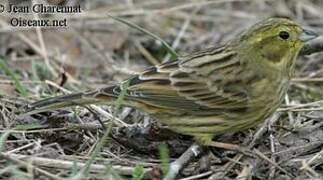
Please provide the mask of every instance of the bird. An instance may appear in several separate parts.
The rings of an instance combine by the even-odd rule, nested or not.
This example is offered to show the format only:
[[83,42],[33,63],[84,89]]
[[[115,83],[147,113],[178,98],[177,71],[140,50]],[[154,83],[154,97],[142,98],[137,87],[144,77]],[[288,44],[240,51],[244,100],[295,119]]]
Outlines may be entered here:
[[212,146],[213,138],[217,135],[242,131],[256,126],[274,113],[281,104],[284,97],[287,92],[291,78],[295,70],[295,61],[304,44],[318,36],[315,32],[302,28],[302,26],[290,19],[273,17],[265,19],[256,23],[235,37],[224,44],[192,53],[184,56],[180,56],[175,60],[171,60],[149,68],[138,74],[127,79],[116,85],[110,85],[96,90],[52,97],[29,104],[25,113],[32,114],[60,108],[78,105],[97,104],[111,104],[123,93],[122,106],[128,106],[148,113],[171,130],[180,134],[192,136],[197,143],[208,146]]

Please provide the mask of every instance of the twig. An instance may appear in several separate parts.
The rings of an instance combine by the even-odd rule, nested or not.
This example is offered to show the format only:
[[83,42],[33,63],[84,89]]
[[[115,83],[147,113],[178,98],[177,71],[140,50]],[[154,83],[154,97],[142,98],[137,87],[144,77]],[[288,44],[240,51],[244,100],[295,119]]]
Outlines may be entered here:
[[316,173],[314,169],[309,166],[310,165],[306,163],[304,159],[302,162],[302,168],[300,169],[305,170],[308,172],[312,175],[316,177],[319,177],[319,174],[317,172]]
[[148,60],[150,64],[155,65],[157,65],[161,63],[153,56],[151,54],[148,50],[144,48],[140,42],[141,41],[136,40],[135,43],[135,45],[141,54]]
[[[45,63],[47,67],[54,77],[57,77],[58,75],[58,74],[50,64],[47,51],[44,40],[42,32],[40,27],[38,25],[36,28],[36,34],[37,34],[40,45],[41,51],[42,51],[41,55],[43,56]],[[36,21],[40,21],[38,13],[33,13],[34,18]],[[37,2],[34,1],[36,0],[32,0],[32,3],[33,5],[37,3]]]
[[[54,159],[39,157],[30,156],[17,154],[13,154],[1,153],[1,156],[3,156],[7,158],[20,160],[23,159],[26,161],[30,162],[34,165],[52,168],[63,169],[70,169],[75,168],[75,165],[80,168],[84,167],[86,164],[81,162],[77,162],[55,159]],[[115,171],[122,175],[132,175],[135,168],[133,167],[124,166],[118,165],[112,165],[111,168]],[[93,172],[104,172],[108,169],[106,168],[110,165],[95,164],[91,164],[90,167],[90,171]],[[152,169],[150,168],[145,168],[143,173],[146,173]],[[60,179],[62,178],[57,178]]]
[[[287,112],[289,120],[289,124],[293,126],[294,128],[295,120],[295,119],[292,112],[290,111]],[[287,106],[291,105],[288,94],[286,94],[285,97],[285,102]]]
[[[191,22],[191,18],[200,10],[200,7],[198,7],[194,9],[192,13],[185,21],[181,28],[181,29],[175,39],[172,44],[172,48],[175,49],[176,49],[185,33]],[[164,62],[168,61],[171,57],[171,54],[167,53],[167,54],[164,58],[163,62]]]
[[219,171],[219,172],[214,173],[213,175],[208,178],[209,180],[218,179],[224,179],[224,177],[227,173],[231,171],[231,170],[236,164],[240,164],[240,162],[239,162],[243,156],[243,154],[238,153],[240,154],[238,154],[231,159],[227,158],[230,161],[228,162],[223,166],[221,168]]
[[[257,131],[254,135],[254,136],[251,142],[249,143],[248,148],[252,149],[251,148],[256,144],[258,140],[262,138],[263,134],[267,131],[269,123],[270,124],[274,124],[279,118],[281,113],[275,113],[272,117],[267,119],[263,124]],[[221,177],[224,177],[235,165],[239,163],[238,161],[243,157],[243,154],[238,154],[232,159],[234,159],[232,162],[232,160],[225,164],[222,169],[225,171],[222,174],[221,172]],[[213,179],[219,176],[219,174],[217,173],[213,175],[208,179]]]
[[[276,150],[275,146],[274,137],[272,129],[272,125],[274,124],[270,123],[269,123],[268,127],[268,131],[270,132],[269,138],[270,142],[271,158],[272,161],[276,163],[276,159],[274,154]],[[269,177],[273,178],[275,174],[276,170],[275,171],[275,166],[271,166],[270,170]]]
[[291,147],[287,149],[274,153],[275,157],[276,156],[282,157],[280,159],[280,161],[286,161],[287,159],[291,159],[293,157],[301,155],[299,154],[304,154],[309,152],[318,147],[322,146],[323,142],[323,141],[320,141],[316,142],[310,142],[305,145],[295,147]]
[[292,81],[295,82],[304,82],[302,83],[307,82],[323,82],[323,78],[293,78]]
[[321,105],[323,104],[323,100],[318,100],[320,101],[316,101],[308,103],[303,104],[299,104],[284,108],[279,108],[278,111],[285,111],[294,110],[299,108],[303,108],[312,106],[316,106]]
[[195,144],[194,144],[189,148],[176,160],[170,164],[169,172],[168,173],[163,179],[166,180],[174,179],[181,169],[194,157],[198,156],[201,152],[201,148],[199,145]]
[[[5,153],[0,153],[0,157],[2,157],[14,162],[20,165],[25,167],[26,169],[31,168],[31,169],[36,171],[51,179],[58,180],[62,179],[62,178],[58,176],[48,172],[44,170],[34,166],[34,165],[31,164],[23,161],[19,159],[19,156],[15,156],[11,154]],[[34,158],[30,158],[30,161],[34,162]]]
[[199,174],[184,178],[178,180],[194,180],[203,178],[212,174],[214,172],[210,171],[209,171]]
[[322,150],[310,159],[309,160],[304,162],[302,167],[299,169],[301,170],[305,169],[305,165],[306,166],[310,167],[311,165],[312,164],[319,160],[321,160],[323,156],[323,148]]
[[30,147],[35,145],[35,142],[31,142],[27,144],[14,149],[6,152],[7,153],[14,153],[22,150]]
[[250,177],[252,168],[250,164],[247,165],[245,165],[239,175],[238,175],[236,179],[239,180],[248,180],[251,176]]
[[[49,132],[60,131],[64,131],[69,130],[68,128],[64,127],[62,128],[54,128],[48,129],[50,128],[35,130],[12,130],[9,132],[14,133],[19,133],[23,134],[38,133]],[[0,130],[0,133],[3,133],[7,131],[8,130]]]
[[253,150],[253,151],[257,156],[273,165],[275,167],[287,175],[291,177],[293,177],[295,176],[291,174],[284,169],[276,163],[274,162],[258,150],[256,149]]
[[277,112],[273,115],[273,116],[267,119],[266,120],[263,124],[258,130],[255,134],[252,141],[250,142],[249,147],[252,148],[256,143],[263,135],[268,129],[268,125],[270,124],[274,124],[275,122],[279,120],[281,113]]

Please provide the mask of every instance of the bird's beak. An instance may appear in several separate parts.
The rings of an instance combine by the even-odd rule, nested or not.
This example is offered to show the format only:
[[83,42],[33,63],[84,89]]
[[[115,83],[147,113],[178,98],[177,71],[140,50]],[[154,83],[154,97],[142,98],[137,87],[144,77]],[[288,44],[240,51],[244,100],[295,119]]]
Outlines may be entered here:
[[319,36],[318,34],[311,30],[307,30],[305,28],[299,38],[301,41],[306,42],[310,40],[314,39]]

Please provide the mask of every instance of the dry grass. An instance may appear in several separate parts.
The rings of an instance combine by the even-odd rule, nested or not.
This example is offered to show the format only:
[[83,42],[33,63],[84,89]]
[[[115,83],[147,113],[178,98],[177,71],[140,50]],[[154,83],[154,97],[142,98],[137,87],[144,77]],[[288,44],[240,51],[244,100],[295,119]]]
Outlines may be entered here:
[[[140,32],[108,17],[108,13],[134,23],[154,33],[170,44],[180,54],[188,53],[225,42],[246,27],[261,19],[272,16],[287,16],[323,34],[323,3],[315,0],[300,1],[296,0],[219,0],[215,1],[171,0],[133,0],[83,1],[68,1],[68,5],[80,3],[84,13],[76,15],[23,15],[29,18],[68,18],[68,28],[13,28],[8,23],[13,16],[8,14],[0,16],[0,52],[5,65],[0,68],[0,177],[15,179],[58,179],[70,177],[74,179],[90,178],[95,179],[119,179],[132,177],[135,172],[138,180],[143,172],[146,178],[160,179],[162,172],[157,168],[165,158],[159,159],[159,145],[163,143],[167,144],[171,161],[178,157],[191,143],[190,138],[181,136],[161,137],[152,137],[150,130],[155,128],[155,120],[143,113],[129,108],[122,108],[117,117],[113,118],[111,108],[105,106],[84,108],[78,107],[66,110],[61,110],[25,117],[19,116],[19,109],[28,102],[55,95],[92,89],[118,82],[150,66],[168,60],[170,56],[159,42]],[[206,152],[204,157],[195,158],[176,178],[183,179],[307,179],[319,179],[323,177],[323,149],[323,108],[322,101],[323,63],[321,53],[299,58],[296,75],[284,104],[276,115],[258,128],[246,132],[218,137],[221,142],[232,142],[251,147],[257,147],[256,156],[252,158],[231,152],[218,150],[213,153]],[[111,121],[116,122],[112,128],[113,137],[108,140],[96,157],[92,155],[104,131],[98,119],[109,125]],[[88,163],[91,157],[95,163]],[[158,128],[155,133],[160,136]],[[146,128],[150,131],[142,133]],[[88,167],[79,171],[80,167]]]

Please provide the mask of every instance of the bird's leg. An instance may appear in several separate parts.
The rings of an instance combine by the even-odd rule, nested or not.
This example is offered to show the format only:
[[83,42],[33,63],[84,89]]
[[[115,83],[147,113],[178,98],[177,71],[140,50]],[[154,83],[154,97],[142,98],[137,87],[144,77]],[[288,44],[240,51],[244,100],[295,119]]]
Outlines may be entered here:
[[236,151],[240,151],[238,150],[242,147],[241,146],[234,144],[229,143],[225,143],[214,141],[210,141],[212,142],[208,142],[207,145],[208,146],[219,148],[229,150]]
[[248,148],[237,145],[238,144],[225,143],[214,141],[212,140],[213,136],[214,135],[205,135],[201,136],[195,136],[194,139],[199,143],[206,146],[214,147],[223,149],[228,150],[239,152],[245,155],[252,156],[252,151]]

